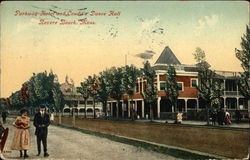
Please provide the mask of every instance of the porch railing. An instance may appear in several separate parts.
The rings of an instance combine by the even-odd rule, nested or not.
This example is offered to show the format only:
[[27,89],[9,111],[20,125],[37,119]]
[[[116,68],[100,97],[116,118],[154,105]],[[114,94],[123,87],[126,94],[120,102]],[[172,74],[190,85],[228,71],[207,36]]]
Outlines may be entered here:
[[235,96],[240,95],[242,94],[238,91],[226,91],[224,92],[225,96]]

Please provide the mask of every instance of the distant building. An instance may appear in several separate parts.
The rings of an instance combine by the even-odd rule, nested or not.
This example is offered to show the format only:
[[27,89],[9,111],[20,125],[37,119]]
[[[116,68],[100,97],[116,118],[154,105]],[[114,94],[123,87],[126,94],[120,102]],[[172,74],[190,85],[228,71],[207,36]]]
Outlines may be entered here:
[[[158,94],[157,102],[153,108],[154,118],[166,118],[169,113],[173,112],[172,106],[168,98],[167,98],[165,90],[167,69],[169,65],[174,65],[176,71],[177,77],[176,77],[179,89],[178,106],[179,110],[187,114],[187,113],[195,111],[199,111],[205,108],[205,106],[201,99],[198,98],[198,92],[195,86],[198,85],[198,73],[196,65],[181,64],[175,55],[169,47],[166,47],[161,54],[155,63],[153,67],[156,72],[156,78],[155,83],[157,84]],[[247,102],[242,95],[238,92],[237,79],[238,72],[216,71],[217,77],[223,81],[224,87],[224,93],[222,103],[220,107],[229,110],[233,111],[237,109],[247,110]],[[149,106],[145,103],[141,93],[145,91],[146,84],[142,77],[137,79],[135,91],[136,92],[133,98],[134,107],[136,112],[139,117],[144,118],[149,114]],[[124,94],[119,110],[119,117],[130,117],[131,115],[130,109],[128,101],[128,96]],[[108,111],[112,116],[116,116],[117,104],[116,100],[110,100],[108,103]]]
[[[80,93],[78,93],[73,81],[73,79],[70,83],[67,76],[66,75],[65,82],[60,85],[60,88],[63,94],[65,102],[66,103],[63,110],[63,115],[71,115],[74,107],[76,115],[81,116],[85,114],[85,101],[83,97]],[[93,100],[91,97],[87,99],[87,105],[86,110],[88,118],[93,116]],[[97,116],[101,114],[102,110],[102,105],[100,102],[96,102],[95,104],[95,108]]]

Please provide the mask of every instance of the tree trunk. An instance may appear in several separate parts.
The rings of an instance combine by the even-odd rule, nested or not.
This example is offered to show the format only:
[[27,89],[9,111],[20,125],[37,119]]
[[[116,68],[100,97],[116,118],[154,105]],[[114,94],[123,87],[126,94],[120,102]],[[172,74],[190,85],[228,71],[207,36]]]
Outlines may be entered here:
[[62,121],[61,117],[62,117],[61,111],[59,111],[59,123],[60,125]]
[[72,126],[75,127],[75,108],[73,108],[73,115],[72,122]]
[[87,99],[85,99],[85,110],[84,117],[87,118]]
[[93,107],[94,113],[93,111],[94,115],[94,119],[96,119],[95,104],[95,98],[93,98]]
[[[134,113],[135,115],[134,108],[135,107],[132,100],[130,103],[131,109],[130,107],[131,114],[131,118],[133,122],[135,120],[135,116]],[[131,105],[131,103],[132,103],[132,104]]]
[[177,116],[179,109],[178,111],[177,105],[177,101],[176,99],[174,103],[174,108],[175,112],[174,113],[175,121],[177,124]]
[[103,104],[105,116],[106,119],[107,116],[107,101],[104,101]]
[[[130,102],[127,103],[130,103],[129,107],[130,107],[130,111],[131,115],[129,116],[131,116],[131,120],[134,121],[135,120],[134,115],[135,113],[134,112],[133,99],[133,98],[128,97],[130,98]],[[132,105],[131,104],[132,101]],[[132,109],[131,107],[132,106]]]
[[150,119],[152,123],[153,120],[153,112],[152,103],[149,103],[150,109]]
[[117,107],[116,114],[117,120],[119,117],[119,104],[120,100],[117,100],[117,105],[116,109]]
[[206,115],[207,125],[209,125],[209,107],[210,103],[207,103],[206,106]]

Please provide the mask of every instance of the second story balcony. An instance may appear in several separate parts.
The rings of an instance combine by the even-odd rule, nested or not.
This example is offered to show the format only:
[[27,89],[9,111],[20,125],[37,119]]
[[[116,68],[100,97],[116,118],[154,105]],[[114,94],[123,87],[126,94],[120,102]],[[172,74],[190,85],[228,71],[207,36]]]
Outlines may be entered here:
[[241,93],[238,91],[224,91],[224,96],[241,96]]

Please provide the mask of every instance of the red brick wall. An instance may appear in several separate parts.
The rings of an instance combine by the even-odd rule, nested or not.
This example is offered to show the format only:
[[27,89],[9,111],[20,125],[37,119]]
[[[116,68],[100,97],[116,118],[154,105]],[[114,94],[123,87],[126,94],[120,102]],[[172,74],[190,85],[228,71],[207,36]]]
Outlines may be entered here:
[[166,81],[166,75],[160,75],[159,78],[160,81]]
[[192,88],[191,85],[191,79],[193,78],[197,78],[197,76],[177,76],[176,78],[178,82],[183,82],[184,84],[184,91],[182,91],[179,93],[179,97],[189,97],[196,98],[198,97],[198,93],[196,88]]

